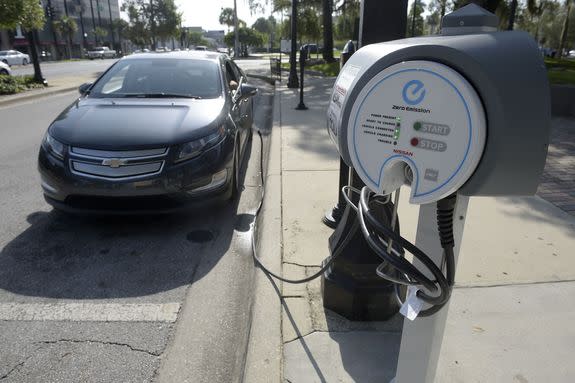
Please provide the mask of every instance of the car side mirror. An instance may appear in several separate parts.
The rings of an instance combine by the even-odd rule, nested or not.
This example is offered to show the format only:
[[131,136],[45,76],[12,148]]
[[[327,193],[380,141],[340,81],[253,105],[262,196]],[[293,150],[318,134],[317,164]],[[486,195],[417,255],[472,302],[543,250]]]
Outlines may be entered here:
[[85,83],[81,85],[80,85],[78,89],[78,90],[81,95],[85,95],[89,93],[89,90],[93,83]]
[[239,92],[240,90],[240,98],[243,99],[247,99],[256,95],[258,91],[258,88],[252,85],[245,83],[243,83],[240,87]]

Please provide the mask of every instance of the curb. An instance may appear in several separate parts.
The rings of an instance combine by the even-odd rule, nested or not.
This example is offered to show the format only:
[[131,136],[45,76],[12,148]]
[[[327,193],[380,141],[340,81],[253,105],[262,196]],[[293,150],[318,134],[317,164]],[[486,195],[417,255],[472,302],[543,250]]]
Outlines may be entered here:
[[250,73],[246,73],[247,76],[255,78],[260,79],[267,82],[271,85],[275,85],[276,79],[273,78],[269,76],[262,75]]
[[[282,313],[281,302],[281,282],[275,282],[256,266],[252,308],[252,321],[250,330],[244,374],[242,381],[248,383],[269,383],[282,382],[282,373],[283,347],[281,329],[281,317]],[[280,113],[281,101],[279,91],[276,87],[274,98],[273,119],[267,170],[265,174],[265,196],[261,214],[259,215],[256,236],[258,254],[263,263],[273,271],[281,274],[282,266],[282,245],[280,241],[282,228],[281,203],[281,117]]]
[[24,95],[17,97],[11,97],[4,100],[0,99],[0,106],[10,105],[13,104],[32,100],[44,97],[72,91],[78,88],[76,86],[67,86],[69,87],[60,88],[32,94]]

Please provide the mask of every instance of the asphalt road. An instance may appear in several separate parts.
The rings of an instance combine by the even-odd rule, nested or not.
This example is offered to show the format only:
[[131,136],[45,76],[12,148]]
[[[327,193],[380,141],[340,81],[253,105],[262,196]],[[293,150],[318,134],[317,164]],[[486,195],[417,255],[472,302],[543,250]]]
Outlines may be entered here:
[[[63,62],[46,62],[41,63],[41,68],[43,76],[49,81],[59,77],[74,77],[83,76],[92,77],[97,73],[101,73],[118,60],[116,59],[106,59],[102,60],[87,60]],[[30,75],[34,74],[33,65],[30,64],[25,66],[13,66],[12,69],[14,75]]]
[[[0,382],[141,382],[150,381],[233,382],[241,379],[249,329],[251,298],[254,268],[250,250],[250,224],[259,196],[259,142],[256,134],[244,170],[244,188],[239,202],[179,216],[124,218],[98,218],[72,217],[53,211],[43,200],[36,168],[36,156],[45,129],[61,110],[75,99],[76,92],[65,94],[0,108],[0,319]],[[262,81],[252,79],[261,90],[255,100],[255,128],[267,132],[271,129],[272,87]],[[96,65],[109,65],[108,60],[86,63],[82,70],[98,70]],[[62,73],[63,68],[55,65],[53,73]],[[63,67],[78,66],[78,63],[61,63]]]
[[[111,65],[117,61],[117,59],[105,59],[103,60],[86,60],[66,62],[51,62],[41,63],[41,68],[43,75],[49,82],[55,78],[62,77],[75,77],[84,76],[91,77],[104,71]],[[244,71],[249,72],[255,72],[269,74],[269,59],[251,58],[253,59],[241,59],[237,61]],[[33,65],[30,64],[26,66],[12,66],[13,75],[32,75],[34,72]]]

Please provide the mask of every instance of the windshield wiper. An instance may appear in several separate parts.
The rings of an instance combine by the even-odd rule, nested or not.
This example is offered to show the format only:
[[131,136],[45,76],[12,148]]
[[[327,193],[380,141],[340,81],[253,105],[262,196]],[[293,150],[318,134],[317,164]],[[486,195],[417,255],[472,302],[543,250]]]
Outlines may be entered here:
[[201,97],[199,96],[190,95],[173,93],[165,93],[161,92],[163,93],[147,93],[129,94],[125,94],[120,97],[131,98],[184,98],[197,99],[201,99]]

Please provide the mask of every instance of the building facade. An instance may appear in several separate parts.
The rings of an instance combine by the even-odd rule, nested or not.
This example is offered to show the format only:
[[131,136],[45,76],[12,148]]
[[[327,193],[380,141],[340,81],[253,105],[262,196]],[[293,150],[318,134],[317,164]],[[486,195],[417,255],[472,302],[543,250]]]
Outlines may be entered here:
[[[58,21],[62,16],[67,16],[75,20],[78,29],[71,37],[72,57],[81,57],[83,52],[95,46],[107,46],[112,49],[121,50],[120,37],[114,27],[114,21],[120,18],[119,0],[40,0],[45,11],[46,21],[43,30],[38,31],[38,48],[43,59],[68,58],[68,37],[59,34],[53,23]],[[29,54],[29,41],[19,28],[12,31],[3,31],[0,37],[3,49],[15,49]]]

